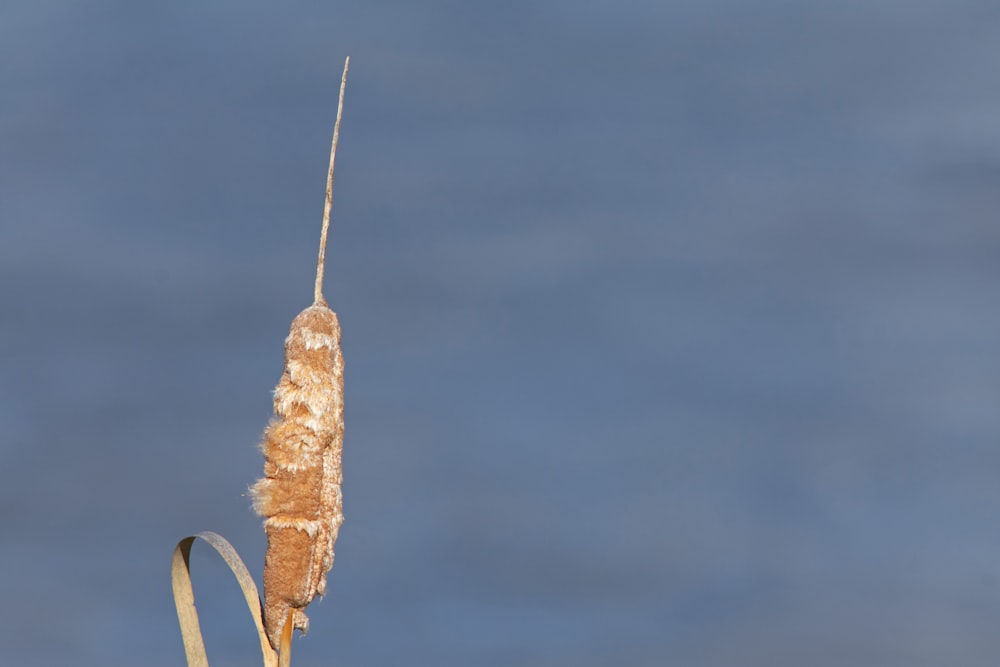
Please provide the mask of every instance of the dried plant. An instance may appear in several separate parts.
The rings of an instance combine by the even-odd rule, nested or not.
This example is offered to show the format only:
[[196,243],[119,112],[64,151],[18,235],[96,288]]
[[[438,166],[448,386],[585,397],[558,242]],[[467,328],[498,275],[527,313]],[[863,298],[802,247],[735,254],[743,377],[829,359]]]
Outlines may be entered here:
[[305,633],[310,623],[303,609],[318,595],[326,594],[326,576],[334,560],[334,546],[342,520],[342,457],[344,402],[343,358],[340,348],[341,333],[337,316],[328,306],[322,294],[326,241],[330,217],[334,169],[349,58],[345,63],[331,151],[313,304],[294,318],[285,345],[285,367],[274,394],[275,418],[264,432],[262,450],[265,457],[264,476],[251,488],[256,512],[263,517],[268,542],[264,570],[264,622],[272,647],[280,647],[282,632],[288,624]]
[[344,66],[330,157],[313,304],[294,317],[285,345],[284,369],[274,393],[274,418],[265,430],[261,447],[265,458],[264,475],[251,489],[255,511],[263,518],[268,545],[265,558],[263,610],[255,583],[237,553],[223,537],[208,531],[184,538],[175,548],[172,567],[174,597],[189,667],[208,667],[190,577],[190,549],[196,538],[208,542],[226,561],[241,587],[259,633],[264,667],[289,667],[293,628],[306,632],[310,623],[303,609],[318,595],[326,594],[326,577],[334,560],[334,545],[343,519],[341,462],[344,427],[344,400],[343,359],[340,348],[341,333],[337,316],[328,306],[322,293],[326,245],[331,212],[333,179],[349,61]]

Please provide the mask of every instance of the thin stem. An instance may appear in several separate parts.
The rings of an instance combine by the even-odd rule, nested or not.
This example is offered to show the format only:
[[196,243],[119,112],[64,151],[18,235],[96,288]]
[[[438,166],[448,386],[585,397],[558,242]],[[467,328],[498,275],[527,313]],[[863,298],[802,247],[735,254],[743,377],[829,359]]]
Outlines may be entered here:
[[285,623],[283,627],[280,642],[278,653],[278,667],[290,667],[292,638],[293,630],[293,610],[289,609]]
[[337,113],[332,142],[325,196],[325,201],[314,294],[314,304],[320,304],[325,303],[322,293],[322,286],[324,274],[326,245],[332,205],[332,193],[336,154],[339,138],[347,76],[350,58],[346,57],[340,89]]

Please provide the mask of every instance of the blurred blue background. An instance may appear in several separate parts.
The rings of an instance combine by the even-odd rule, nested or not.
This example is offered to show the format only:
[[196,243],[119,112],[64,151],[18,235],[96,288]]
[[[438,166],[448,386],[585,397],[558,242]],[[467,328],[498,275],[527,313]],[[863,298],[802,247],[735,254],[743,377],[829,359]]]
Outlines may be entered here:
[[[182,665],[183,653],[169,586],[170,550],[181,537],[206,528],[227,535],[259,577],[265,538],[244,494],[263,464],[255,445],[269,417],[288,324],[311,297],[329,143],[343,58],[352,57],[336,184],[326,295],[342,320],[347,371],[346,516],[327,598],[311,606],[312,632],[295,644],[295,665],[588,666],[996,665],[1000,659],[1000,98],[1000,4],[992,1],[662,2],[91,2],[7,0],[0,7],[0,441],[6,479],[0,487],[0,644],[9,665]],[[199,545],[194,560],[196,593],[213,666],[257,664],[256,638],[236,586],[220,561]]]

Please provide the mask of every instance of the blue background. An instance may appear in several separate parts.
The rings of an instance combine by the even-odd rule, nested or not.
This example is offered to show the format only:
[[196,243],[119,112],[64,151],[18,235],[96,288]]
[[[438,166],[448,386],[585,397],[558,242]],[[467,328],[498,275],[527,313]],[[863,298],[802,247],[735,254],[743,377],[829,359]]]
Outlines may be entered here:
[[[327,598],[311,606],[312,632],[296,645],[293,665],[661,666],[996,665],[1000,658],[1000,223],[1000,5],[994,1],[682,2],[90,2],[7,0],[0,8],[0,421],[4,482],[0,486],[0,646],[9,665],[181,665],[184,659],[168,581],[170,551],[180,537],[208,528],[226,535],[260,576],[265,537],[244,493],[262,469],[256,444],[269,416],[288,324],[310,300],[325,174],[343,57],[352,57],[336,183],[326,293],[342,321],[347,369],[346,516]],[[194,558],[196,592],[213,666],[257,663],[255,634],[228,570],[201,545]]]

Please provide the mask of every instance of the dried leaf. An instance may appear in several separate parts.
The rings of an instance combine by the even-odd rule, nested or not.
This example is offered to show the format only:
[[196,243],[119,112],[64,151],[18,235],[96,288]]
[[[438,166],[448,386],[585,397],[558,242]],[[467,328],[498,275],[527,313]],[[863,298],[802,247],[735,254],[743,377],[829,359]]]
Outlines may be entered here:
[[212,546],[225,561],[235,576],[242,590],[259,636],[264,667],[278,667],[278,658],[268,639],[264,628],[262,610],[257,587],[248,570],[236,551],[226,539],[215,533],[206,531],[182,539],[177,545],[173,554],[171,572],[175,603],[184,644],[188,667],[209,667],[195,603],[190,573],[190,552],[195,539],[202,539]]

